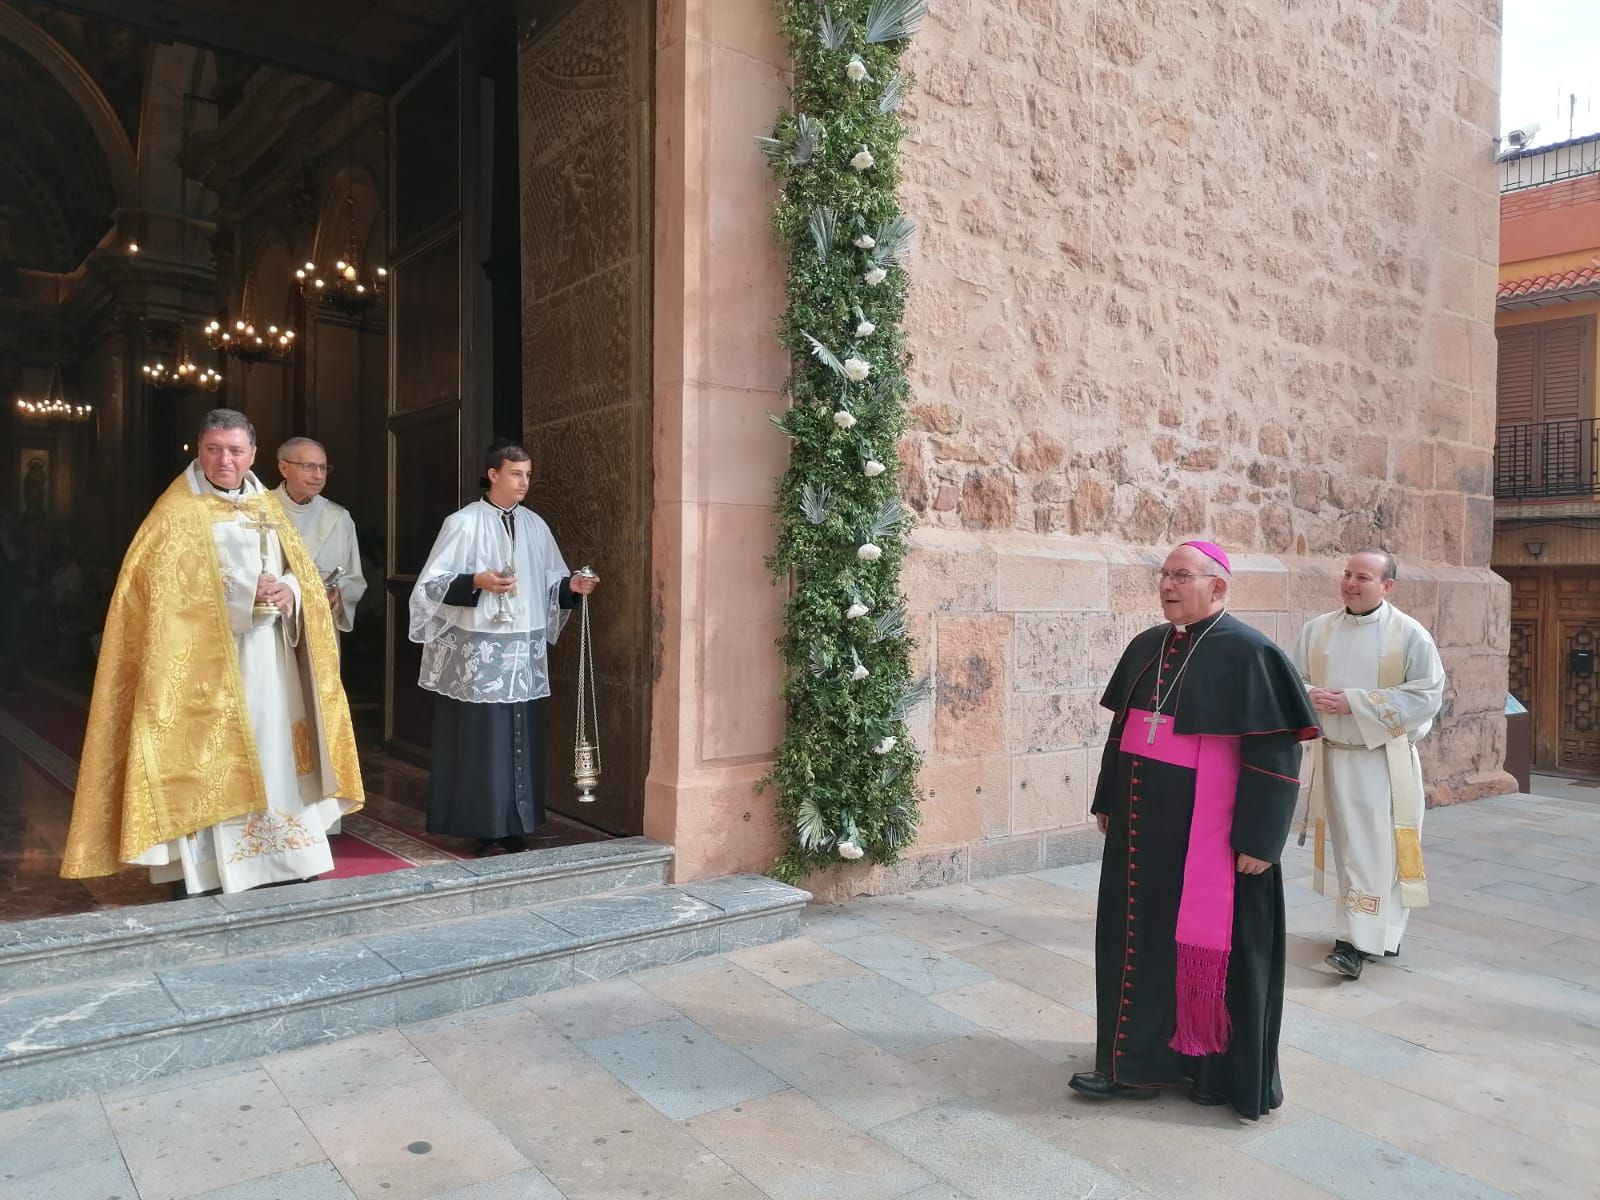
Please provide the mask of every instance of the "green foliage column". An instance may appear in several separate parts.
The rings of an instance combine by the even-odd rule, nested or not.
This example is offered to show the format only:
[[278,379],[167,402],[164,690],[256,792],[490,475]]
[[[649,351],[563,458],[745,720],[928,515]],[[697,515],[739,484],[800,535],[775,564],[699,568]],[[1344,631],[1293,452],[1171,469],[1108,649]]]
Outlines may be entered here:
[[758,140],[783,188],[772,218],[788,258],[787,308],[778,333],[795,366],[788,385],[791,407],[774,422],[792,441],[790,465],[778,488],[779,541],[769,566],[792,585],[781,644],[786,666],[787,731],[771,776],[788,843],[772,874],[787,881],[855,859],[891,863],[916,835],[918,753],[906,735],[905,719],[927,688],[911,678],[909,638],[899,580],[909,517],[900,500],[896,444],[906,426],[905,271],[914,226],[899,211],[900,147],[906,131],[898,109],[909,82],[899,61],[926,10],[924,0],[780,0],[778,10],[795,66],[790,111],[781,112],[772,137]]

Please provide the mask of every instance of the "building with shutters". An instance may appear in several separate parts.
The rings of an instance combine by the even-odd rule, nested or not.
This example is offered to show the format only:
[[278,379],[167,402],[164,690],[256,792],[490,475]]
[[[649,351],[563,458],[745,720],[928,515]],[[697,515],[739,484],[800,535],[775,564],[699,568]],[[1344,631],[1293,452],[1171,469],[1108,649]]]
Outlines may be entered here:
[[1597,486],[1597,325],[1600,321],[1600,133],[1509,157],[1502,165],[1501,262],[1495,322],[1499,349],[1496,414],[1494,568],[1512,583],[1510,688],[1533,712],[1533,766],[1554,771],[1600,775],[1600,490]]

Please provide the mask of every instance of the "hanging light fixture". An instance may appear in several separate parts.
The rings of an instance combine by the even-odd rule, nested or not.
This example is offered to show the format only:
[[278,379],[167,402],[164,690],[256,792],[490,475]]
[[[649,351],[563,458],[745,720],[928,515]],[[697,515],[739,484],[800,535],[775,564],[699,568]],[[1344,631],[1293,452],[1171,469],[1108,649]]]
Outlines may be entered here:
[[346,163],[346,196],[344,200],[344,253],[329,269],[308,261],[294,273],[305,302],[336,309],[354,317],[367,310],[380,298],[387,282],[387,270],[381,266],[365,272],[359,264],[357,254],[356,206],[353,194],[354,138],[353,96],[347,111]]
[[266,325],[261,331],[249,317],[241,317],[230,324],[215,318],[204,327],[208,344],[215,350],[226,353],[248,365],[264,362],[285,363],[293,356],[296,335],[293,329],[272,324]]
[[47,421],[84,421],[89,419],[93,412],[92,404],[71,404],[65,396],[59,361],[53,365],[51,376],[45,392],[42,396],[31,399],[19,396],[15,401],[16,410],[24,419]]

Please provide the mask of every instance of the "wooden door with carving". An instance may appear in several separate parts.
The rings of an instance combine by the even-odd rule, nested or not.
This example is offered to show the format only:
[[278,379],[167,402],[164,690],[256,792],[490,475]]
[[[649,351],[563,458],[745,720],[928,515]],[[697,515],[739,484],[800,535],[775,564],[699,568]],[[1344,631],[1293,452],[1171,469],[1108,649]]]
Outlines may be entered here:
[[591,563],[604,580],[592,609],[603,771],[597,802],[578,805],[571,779],[577,655],[576,618],[552,653],[547,806],[617,834],[640,833],[649,744],[652,667],[650,619],[651,419],[651,192],[653,5],[643,0],[524,0],[519,6],[518,119],[521,198],[523,429],[536,469],[529,502],[550,524],[571,567]]
[[1500,569],[1510,584],[1510,648],[1507,689],[1528,707],[1532,724],[1532,765],[1537,769],[1580,775],[1600,775],[1600,571],[1590,568],[1553,568],[1515,567]]

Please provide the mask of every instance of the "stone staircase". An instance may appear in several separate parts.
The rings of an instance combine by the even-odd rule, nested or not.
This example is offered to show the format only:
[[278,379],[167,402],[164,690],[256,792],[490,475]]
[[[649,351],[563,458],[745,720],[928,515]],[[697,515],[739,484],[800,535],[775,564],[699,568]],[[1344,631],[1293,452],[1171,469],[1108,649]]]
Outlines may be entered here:
[[0,1109],[20,1106],[368,1032],[795,935],[808,894],[760,876],[734,876],[678,885],[667,884],[672,850],[641,837],[352,878],[0,926]]

